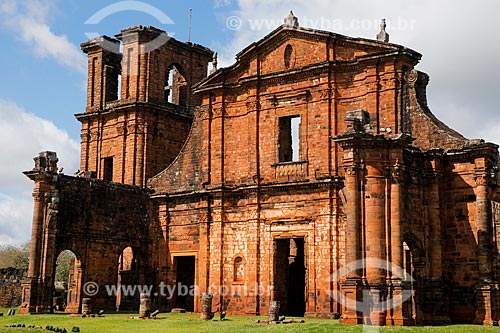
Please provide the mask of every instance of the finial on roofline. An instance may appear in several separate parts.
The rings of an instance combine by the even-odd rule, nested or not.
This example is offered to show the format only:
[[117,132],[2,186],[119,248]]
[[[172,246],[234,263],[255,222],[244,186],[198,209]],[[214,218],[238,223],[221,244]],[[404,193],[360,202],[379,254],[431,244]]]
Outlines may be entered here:
[[386,23],[386,18],[382,19],[381,24],[380,26],[381,30],[377,35],[377,40],[379,41],[388,43],[389,41],[389,35],[386,31],[387,24]]
[[289,15],[284,20],[284,26],[290,28],[295,28],[295,29],[299,28],[299,23],[298,18],[294,16],[293,11],[290,11]]
[[212,65],[213,67],[211,71],[210,70],[210,74],[211,74],[217,71],[218,61],[218,53],[216,52],[214,52],[212,61]]

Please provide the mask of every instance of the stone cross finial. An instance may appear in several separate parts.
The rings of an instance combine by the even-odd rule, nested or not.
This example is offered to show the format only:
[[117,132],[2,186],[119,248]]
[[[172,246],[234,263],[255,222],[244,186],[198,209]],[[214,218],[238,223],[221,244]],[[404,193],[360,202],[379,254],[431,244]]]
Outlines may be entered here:
[[389,35],[386,31],[386,19],[382,19],[380,27],[381,27],[381,31],[377,34],[377,39],[378,41],[387,42],[385,43],[389,42]]
[[299,25],[298,18],[294,16],[293,11],[290,11],[290,13],[287,18],[284,19],[284,26],[290,28],[299,28]]
[[210,74],[211,74],[217,71],[218,61],[218,53],[216,52],[214,52],[212,62],[212,67],[213,65],[211,72],[210,70]]

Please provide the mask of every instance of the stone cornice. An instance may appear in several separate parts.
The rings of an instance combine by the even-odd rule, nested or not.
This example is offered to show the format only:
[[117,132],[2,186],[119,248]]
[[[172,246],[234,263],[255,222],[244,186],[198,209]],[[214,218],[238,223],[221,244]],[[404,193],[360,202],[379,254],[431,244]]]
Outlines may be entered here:
[[[210,79],[194,87],[194,93],[196,94],[223,88],[238,88],[246,84],[249,84],[259,80],[263,83],[285,83],[297,76],[302,76],[306,74],[311,75],[324,73],[328,68],[332,68],[338,73],[358,71],[367,66],[375,61],[379,61],[388,60],[392,61],[399,56],[406,56],[398,50],[394,51],[378,53],[361,56],[353,60],[324,61],[297,68],[260,75],[253,75],[240,78],[237,82],[225,82],[221,77],[221,81],[210,83]],[[233,68],[228,68],[226,72],[230,73]]]
[[286,190],[301,190],[335,187],[339,189],[343,187],[343,177],[335,176],[318,179],[283,182],[272,182],[257,184],[247,184],[233,187],[218,185],[200,190],[191,191],[173,192],[169,193],[165,192],[159,193],[152,193],[151,196],[154,199],[158,199],[179,198],[192,196],[215,195],[228,195],[240,193],[247,193],[256,192],[265,193],[280,192]]
[[185,118],[193,118],[193,111],[189,108],[185,108],[180,112],[181,108],[173,104],[169,104],[163,105],[150,102],[146,102],[130,101],[125,100],[123,101],[119,101],[107,103],[106,108],[102,110],[96,108],[83,113],[73,115],[81,122],[85,120],[101,116],[110,114],[114,112],[118,113],[122,113],[126,112],[131,109],[138,108],[142,108],[141,111],[148,111],[146,112],[158,111],[167,112],[172,115]]
[[498,150],[499,146],[495,144],[491,143],[479,143],[479,144],[467,146],[460,149],[455,149],[446,151],[444,155],[446,160],[450,162],[458,162],[471,161],[477,158],[486,157],[493,161],[498,161],[498,157],[499,155]]
[[404,148],[408,146],[412,143],[414,139],[410,136],[406,134],[401,134],[396,137],[387,137],[383,135],[374,135],[366,133],[356,132],[354,133],[349,133],[331,137],[331,139],[338,143],[343,149],[368,148]]

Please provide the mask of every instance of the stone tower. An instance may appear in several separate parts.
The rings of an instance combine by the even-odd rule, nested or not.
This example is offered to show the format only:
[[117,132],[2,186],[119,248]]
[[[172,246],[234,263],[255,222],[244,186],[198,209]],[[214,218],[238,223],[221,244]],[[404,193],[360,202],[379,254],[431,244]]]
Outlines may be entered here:
[[[147,179],[165,169],[176,157],[188,135],[193,116],[192,107],[197,104],[191,93],[191,86],[207,76],[208,63],[212,60],[213,51],[196,44],[180,42],[168,36],[164,31],[150,27],[137,26],[120,31],[116,39],[105,36],[93,39],[81,45],[82,49],[88,56],[88,91],[86,112],[75,115],[82,124],[81,161],[80,169],[82,174],[100,179],[144,187]],[[120,53],[120,43],[124,52]]]

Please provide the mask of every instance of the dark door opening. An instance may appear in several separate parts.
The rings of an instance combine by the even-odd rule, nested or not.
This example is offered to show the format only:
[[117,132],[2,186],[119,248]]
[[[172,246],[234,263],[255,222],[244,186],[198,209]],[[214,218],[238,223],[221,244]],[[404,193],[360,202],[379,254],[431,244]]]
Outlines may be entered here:
[[290,239],[279,239],[275,240],[274,264],[274,286],[275,300],[280,302],[280,315],[304,317],[305,309],[305,281],[306,275],[304,253],[304,238],[292,238]]
[[195,256],[175,256],[176,274],[176,279],[177,283],[176,288],[176,307],[185,309],[188,311],[194,311],[194,299],[193,290],[195,282]]

